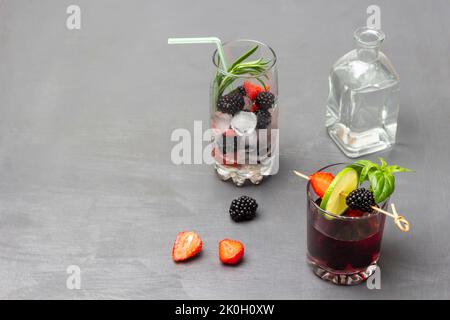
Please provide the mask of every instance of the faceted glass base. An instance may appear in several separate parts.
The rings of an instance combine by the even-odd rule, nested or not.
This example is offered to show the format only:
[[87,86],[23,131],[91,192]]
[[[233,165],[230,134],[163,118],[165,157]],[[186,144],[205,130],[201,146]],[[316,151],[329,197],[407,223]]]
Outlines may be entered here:
[[254,184],[260,184],[262,181],[264,176],[263,167],[262,165],[244,165],[237,167],[223,165],[216,163],[215,168],[218,175],[221,179],[225,181],[231,179],[236,186],[242,186],[245,182],[247,180]]
[[347,286],[360,284],[369,278],[376,271],[377,265],[376,261],[364,269],[356,272],[348,273],[341,271],[326,269],[318,265],[318,264],[308,257],[308,264],[315,275],[316,275],[323,280],[332,282],[334,284]]
[[328,133],[332,139],[343,153],[348,157],[355,158],[365,155],[388,149],[392,147],[392,143],[384,130],[380,129],[376,129],[362,134],[348,133],[344,127],[339,125],[335,125],[327,128]]

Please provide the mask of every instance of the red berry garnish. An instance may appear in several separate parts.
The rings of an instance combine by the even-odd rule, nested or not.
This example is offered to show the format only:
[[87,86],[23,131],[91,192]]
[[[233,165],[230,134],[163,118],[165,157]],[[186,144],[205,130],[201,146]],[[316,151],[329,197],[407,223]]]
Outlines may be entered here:
[[244,245],[240,242],[236,240],[226,239],[219,241],[219,258],[222,263],[227,264],[237,264],[241,259],[244,253]]
[[258,94],[259,93],[264,90],[261,87],[248,81],[244,81],[243,86],[245,90],[247,95],[251,100],[255,100]]
[[334,175],[330,173],[326,172],[317,172],[309,176],[310,182],[313,189],[315,193],[316,193],[318,197],[322,198],[334,178]]
[[177,262],[186,260],[194,256],[200,252],[202,248],[202,241],[198,234],[192,231],[187,232],[180,232],[177,236],[172,249],[172,256],[173,260]]

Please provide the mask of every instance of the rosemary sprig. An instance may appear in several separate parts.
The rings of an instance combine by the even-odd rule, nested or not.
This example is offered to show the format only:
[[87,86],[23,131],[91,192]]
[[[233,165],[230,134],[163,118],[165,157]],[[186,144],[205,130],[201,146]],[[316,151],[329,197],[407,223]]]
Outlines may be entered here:
[[265,61],[261,58],[257,60],[249,61],[245,62],[245,60],[255,53],[259,46],[257,45],[251,49],[235,60],[231,66],[227,69],[227,76],[218,71],[216,77],[215,81],[216,89],[216,98],[222,95],[225,90],[236,80],[238,75],[246,75],[253,76],[266,88],[264,81],[257,75],[261,75],[267,79],[268,79],[268,75],[263,72],[267,70],[267,67],[271,61]]

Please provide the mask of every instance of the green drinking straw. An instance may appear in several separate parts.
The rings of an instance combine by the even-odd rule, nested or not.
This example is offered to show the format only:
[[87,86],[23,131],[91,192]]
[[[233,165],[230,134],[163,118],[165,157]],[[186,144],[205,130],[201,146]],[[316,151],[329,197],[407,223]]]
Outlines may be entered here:
[[224,51],[222,43],[220,39],[216,37],[196,37],[194,38],[168,38],[168,44],[196,44],[215,43],[217,47],[217,49],[220,59],[225,71],[227,71],[228,70],[226,62],[225,57]]

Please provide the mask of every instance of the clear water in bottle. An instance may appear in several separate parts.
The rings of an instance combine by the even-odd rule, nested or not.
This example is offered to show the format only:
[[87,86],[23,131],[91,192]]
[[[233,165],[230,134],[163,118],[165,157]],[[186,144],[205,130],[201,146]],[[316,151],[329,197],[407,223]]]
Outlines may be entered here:
[[330,91],[327,105],[326,120],[326,125],[329,135],[346,155],[353,158],[390,148],[395,142],[399,104],[399,78],[388,58],[379,50],[385,35],[379,30],[364,27],[355,31],[355,37],[358,48],[345,55],[336,62],[331,71],[329,79],[329,85]]

